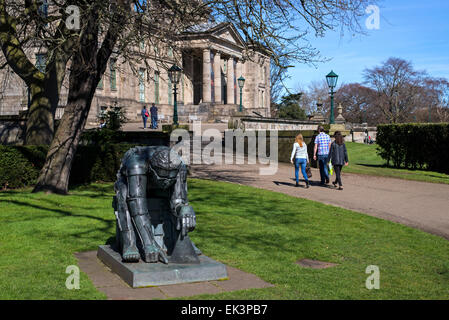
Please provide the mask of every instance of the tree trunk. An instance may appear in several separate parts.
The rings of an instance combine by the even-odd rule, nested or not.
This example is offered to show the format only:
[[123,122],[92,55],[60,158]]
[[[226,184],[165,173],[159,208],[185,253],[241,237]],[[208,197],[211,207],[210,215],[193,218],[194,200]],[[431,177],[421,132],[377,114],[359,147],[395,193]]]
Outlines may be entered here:
[[42,83],[34,83],[30,85],[31,97],[31,104],[28,111],[28,118],[26,124],[25,144],[30,145],[50,145],[53,138],[54,130],[54,115],[52,112],[52,102],[45,94],[47,91]]
[[[48,152],[45,164],[41,171],[36,185],[33,192],[37,192],[41,191],[53,193],[64,194],[68,192],[70,173],[74,157],[76,153],[78,144],[87,119],[96,86],[97,79],[87,69],[80,72],[77,68],[72,66],[72,71],[70,89],[69,95],[63,118],[62,118]],[[77,62],[73,61],[75,66]]]

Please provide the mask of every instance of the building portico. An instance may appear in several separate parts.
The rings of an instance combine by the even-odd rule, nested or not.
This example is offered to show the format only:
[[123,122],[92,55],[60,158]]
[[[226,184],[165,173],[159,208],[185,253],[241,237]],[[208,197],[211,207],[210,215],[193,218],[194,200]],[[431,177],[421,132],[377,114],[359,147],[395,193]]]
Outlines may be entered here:
[[[179,99],[180,105],[178,112],[183,116],[191,115],[194,109],[198,109],[198,113],[217,111],[224,117],[237,110],[240,91],[237,84],[237,79],[242,76],[247,80],[243,92],[243,103],[248,114],[251,109],[258,109],[258,113],[269,115],[269,105],[264,103],[269,101],[269,83],[266,77],[259,78],[262,72],[269,72],[269,57],[261,53],[255,52],[249,57],[243,41],[238,33],[230,23],[222,23],[212,27],[208,24],[198,26],[183,34],[182,54],[183,68],[185,80],[183,83],[184,97]],[[268,96],[260,99],[260,88],[264,89],[264,94]]]

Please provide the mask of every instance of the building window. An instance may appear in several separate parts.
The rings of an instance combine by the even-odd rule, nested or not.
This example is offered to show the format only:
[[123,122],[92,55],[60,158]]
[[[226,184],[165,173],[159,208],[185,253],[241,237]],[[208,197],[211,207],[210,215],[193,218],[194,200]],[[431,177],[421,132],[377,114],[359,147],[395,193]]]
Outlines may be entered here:
[[173,102],[172,99],[173,94],[172,83],[169,77],[168,82],[168,104],[171,105],[172,105]]
[[110,64],[110,89],[114,91],[117,89],[116,86],[116,61],[115,59],[111,59]]
[[160,77],[159,72],[155,72],[154,77],[155,93],[155,103],[158,104],[159,104],[159,81]]
[[141,102],[145,102],[145,69],[141,68],[140,70],[139,68],[139,101]]
[[40,72],[45,73],[46,65],[46,54],[36,54],[36,67]]

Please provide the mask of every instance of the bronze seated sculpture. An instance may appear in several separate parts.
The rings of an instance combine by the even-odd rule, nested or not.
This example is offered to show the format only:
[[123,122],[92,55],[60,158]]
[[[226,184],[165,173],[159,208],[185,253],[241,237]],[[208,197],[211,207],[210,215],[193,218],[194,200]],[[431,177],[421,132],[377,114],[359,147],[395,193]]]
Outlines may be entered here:
[[160,261],[166,264],[170,262],[177,263],[199,263],[198,255],[202,254],[191,241],[187,234],[195,229],[196,223],[196,218],[193,208],[189,205],[187,195],[187,168],[181,157],[169,147],[157,146],[131,148],[125,153],[119,170],[114,188],[116,193],[113,203],[117,223],[116,234],[117,245],[124,262],[138,262],[142,256],[144,262],[153,263]]

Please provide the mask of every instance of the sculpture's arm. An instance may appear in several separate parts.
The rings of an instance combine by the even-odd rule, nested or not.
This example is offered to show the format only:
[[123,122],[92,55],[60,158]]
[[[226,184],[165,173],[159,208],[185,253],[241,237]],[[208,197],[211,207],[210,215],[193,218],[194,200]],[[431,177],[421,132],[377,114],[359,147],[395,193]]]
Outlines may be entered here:
[[196,218],[195,213],[192,207],[188,204],[187,191],[187,169],[185,165],[186,164],[182,164],[178,174],[176,182],[173,188],[170,201],[171,211],[174,216],[177,217],[177,230],[181,230],[182,235],[185,236],[189,232],[194,231],[196,224]]
[[170,201],[170,205],[172,213],[176,216],[180,215],[178,212],[180,207],[188,205],[187,190],[187,169],[185,165],[186,164],[182,164],[176,179],[176,183],[173,187]]

